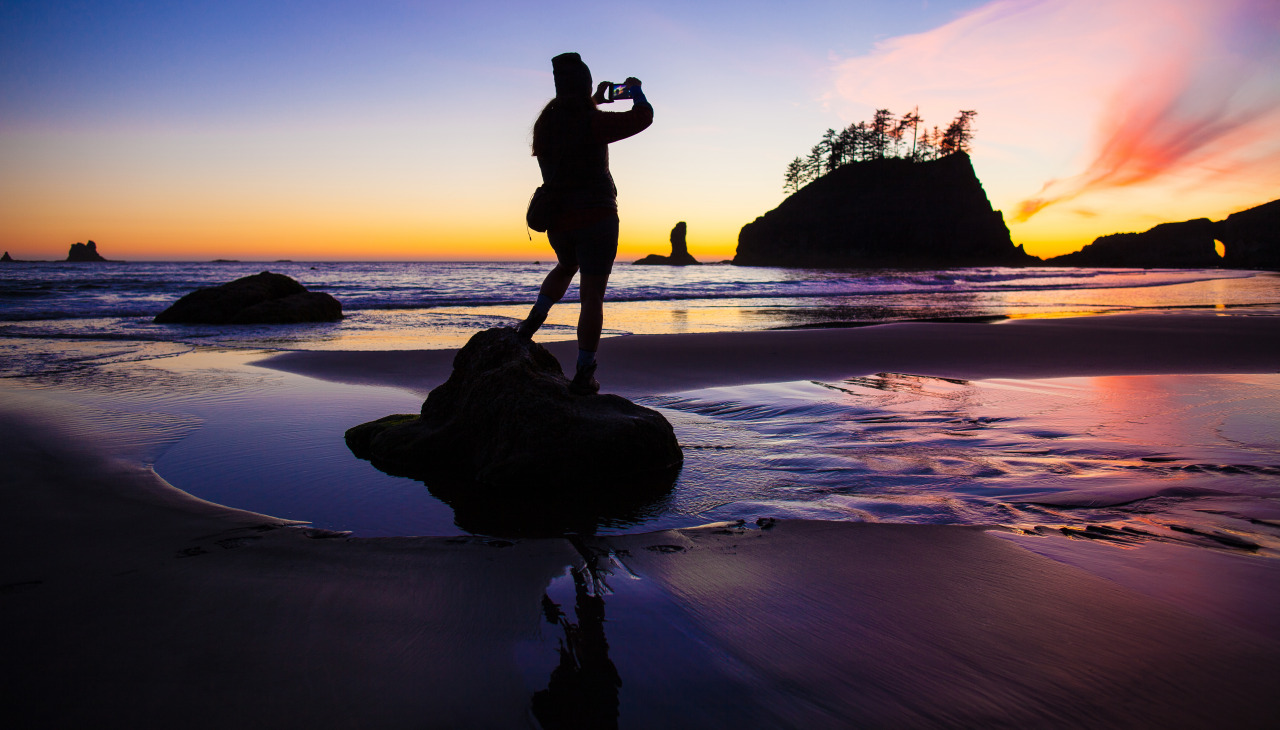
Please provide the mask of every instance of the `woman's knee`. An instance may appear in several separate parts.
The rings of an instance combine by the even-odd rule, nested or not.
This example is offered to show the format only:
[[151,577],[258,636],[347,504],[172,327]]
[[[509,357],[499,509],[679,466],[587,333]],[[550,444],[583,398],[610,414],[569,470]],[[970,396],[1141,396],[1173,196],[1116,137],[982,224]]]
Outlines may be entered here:
[[583,304],[601,305],[604,301],[608,277],[606,276],[597,276],[583,275],[580,280],[580,299]]

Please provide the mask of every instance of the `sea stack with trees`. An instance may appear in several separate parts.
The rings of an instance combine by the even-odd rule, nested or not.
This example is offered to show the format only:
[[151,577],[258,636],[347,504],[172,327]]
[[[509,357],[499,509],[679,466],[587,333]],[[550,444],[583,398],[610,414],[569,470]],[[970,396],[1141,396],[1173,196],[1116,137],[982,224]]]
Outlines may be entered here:
[[916,110],[900,116],[881,108],[869,122],[857,122],[840,131],[829,129],[805,158],[795,158],[786,168],[783,190],[791,194],[776,208],[743,227],[733,263],[740,265],[797,267],[944,266],[1026,265],[1038,261],[1012,242],[1001,212],[993,209],[968,157],[976,111],[961,111],[945,130],[926,126]]

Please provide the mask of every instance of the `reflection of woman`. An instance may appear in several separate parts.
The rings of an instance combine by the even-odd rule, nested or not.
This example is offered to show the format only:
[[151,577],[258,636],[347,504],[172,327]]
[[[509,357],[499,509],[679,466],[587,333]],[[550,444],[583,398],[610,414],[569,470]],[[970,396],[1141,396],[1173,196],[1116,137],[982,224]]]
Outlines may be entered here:
[[618,221],[615,187],[608,166],[608,144],[638,133],[652,124],[653,111],[641,90],[641,82],[634,77],[626,79],[634,104],[627,112],[604,112],[595,107],[603,101],[608,82],[601,84],[592,96],[590,71],[577,53],[564,53],[552,59],[556,95],[540,113],[533,130],[533,154],[537,157],[544,183],[560,192],[561,208],[548,230],[548,239],[559,261],[543,282],[535,305],[517,330],[523,338],[530,339],[544,321],[551,306],[564,295],[574,275],[581,269],[580,288],[581,307],[577,331],[579,354],[571,390],[579,395],[598,392],[600,384],[594,379],[595,359],[603,322],[603,298],[618,246]]

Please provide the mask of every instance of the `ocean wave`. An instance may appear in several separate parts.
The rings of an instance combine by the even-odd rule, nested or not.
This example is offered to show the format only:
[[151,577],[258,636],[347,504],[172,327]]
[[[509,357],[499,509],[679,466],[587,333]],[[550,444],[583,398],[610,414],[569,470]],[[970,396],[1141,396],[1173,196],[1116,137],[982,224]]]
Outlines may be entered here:
[[5,313],[0,318],[0,322],[29,322],[71,320],[111,319],[140,318],[152,318],[158,313],[154,310],[146,310],[130,308],[113,309],[105,308],[101,310],[87,312],[80,310],[58,309]]
[[[745,300],[778,301],[792,298],[797,306],[842,298],[851,302],[888,297],[964,296],[1113,289],[1126,290],[1251,277],[1256,273],[1224,270],[1124,270],[1120,269],[988,268],[938,270],[801,270],[716,266],[678,268],[618,265],[610,283],[609,300],[616,302],[679,302]],[[0,321],[15,322],[44,320],[153,317],[188,292],[262,269],[262,265],[132,264],[107,270],[78,267],[7,268],[0,273]],[[333,294],[348,312],[491,307],[526,304],[534,298],[547,266],[531,264],[341,264],[273,266],[312,289]]]

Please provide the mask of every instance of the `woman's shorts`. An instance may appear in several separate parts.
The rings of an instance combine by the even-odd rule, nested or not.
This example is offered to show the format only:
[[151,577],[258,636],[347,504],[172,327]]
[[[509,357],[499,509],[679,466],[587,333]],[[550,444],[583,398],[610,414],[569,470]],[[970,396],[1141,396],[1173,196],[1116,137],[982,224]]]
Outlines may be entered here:
[[585,275],[610,275],[617,252],[619,231],[619,218],[613,217],[582,227],[569,230],[548,232],[548,239],[557,256],[560,265],[567,268],[577,268]]

